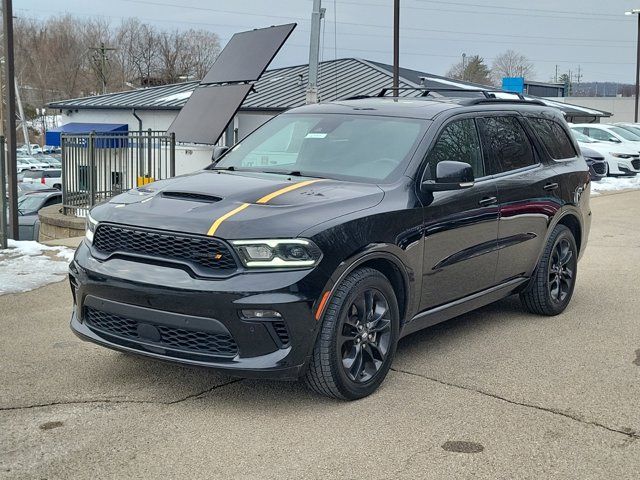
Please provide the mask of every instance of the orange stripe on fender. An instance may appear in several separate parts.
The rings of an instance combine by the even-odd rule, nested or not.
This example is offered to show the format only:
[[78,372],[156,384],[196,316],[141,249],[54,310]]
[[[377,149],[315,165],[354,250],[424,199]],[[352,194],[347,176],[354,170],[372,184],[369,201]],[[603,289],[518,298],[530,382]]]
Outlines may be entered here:
[[325,306],[330,296],[331,291],[326,291],[323,295],[316,311],[315,318],[318,321],[321,317]]
[[243,203],[243,204],[220,217],[213,223],[207,233],[208,236],[213,236],[218,228],[222,222],[245,209],[251,204],[247,203]]
[[320,179],[305,181],[293,184],[278,190],[267,195],[257,200],[256,204],[266,204],[271,200],[279,196],[302,187],[321,181]]

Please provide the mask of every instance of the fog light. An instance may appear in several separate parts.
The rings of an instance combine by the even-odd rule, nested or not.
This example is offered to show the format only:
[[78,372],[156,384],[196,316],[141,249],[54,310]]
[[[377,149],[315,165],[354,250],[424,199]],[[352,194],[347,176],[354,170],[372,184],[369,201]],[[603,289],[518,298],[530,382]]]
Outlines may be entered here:
[[282,315],[278,312],[274,310],[259,310],[257,309],[245,310],[244,309],[241,311],[243,318],[248,319],[281,319]]

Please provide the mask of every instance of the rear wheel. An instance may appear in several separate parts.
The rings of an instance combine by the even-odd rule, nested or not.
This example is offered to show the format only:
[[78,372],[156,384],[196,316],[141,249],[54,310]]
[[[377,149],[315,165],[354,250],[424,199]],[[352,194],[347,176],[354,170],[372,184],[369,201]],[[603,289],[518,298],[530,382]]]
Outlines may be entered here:
[[571,300],[576,280],[578,251],[573,234],[570,229],[563,225],[557,225],[547,243],[541,259],[527,288],[520,294],[520,298],[526,309],[533,313],[552,316],[563,312]]
[[360,268],[348,275],[337,287],[326,309],[322,327],[316,342],[305,381],[310,388],[318,393],[338,399],[355,400],[369,395],[375,391],[384,379],[389,369],[395,352],[399,329],[399,312],[395,294],[387,278],[379,271],[369,268]]

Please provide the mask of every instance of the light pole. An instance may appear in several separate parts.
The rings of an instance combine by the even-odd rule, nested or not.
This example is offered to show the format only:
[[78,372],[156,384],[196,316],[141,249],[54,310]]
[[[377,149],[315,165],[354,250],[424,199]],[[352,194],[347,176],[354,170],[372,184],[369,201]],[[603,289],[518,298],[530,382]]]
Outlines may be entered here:
[[640,89],[640,9],[633,9],[624,13],[627,15],[637,15],[638,19],[637,51],[636,70],[635,99],[634,123],[638,123],[638,116]]
[[393,35],[393,81],[394,95],[399,96],[399,91],[397,90],[399,87],[399,60],[400,16],[400,0],[394,0],[394,12]]
[[462,78],[463,82],[465,80],[466,64],[466,53],[462,53]]

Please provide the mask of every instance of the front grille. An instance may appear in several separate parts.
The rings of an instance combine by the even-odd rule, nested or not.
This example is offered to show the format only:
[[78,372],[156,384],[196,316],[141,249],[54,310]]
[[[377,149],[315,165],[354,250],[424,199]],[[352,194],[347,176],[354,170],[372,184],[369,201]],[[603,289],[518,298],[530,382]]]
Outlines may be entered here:
[[281,321],[277,321],[272,323],[274,329],[282,344],[286,346],[289,342],[289,333],[285,323]]
[[185,262],[209,272],[229,273],[237,268],[236,262],[229,248],[222,242],[214,238],[181,235],[106,224],[99,224],[94,237],[93,246],[96,251],[104,255],[109,255],[115,253],[129,253],[149,256],[161,259]]
[[[148,322],[142,322],[129,318],[95,309],[91,307],[84,307],[84,320],[88,326],[94,330],[129,340],[148,342],[163,348],[173,349],[190,353],[220,357],[231,358],[236,356],[238,352],[237,344],[231,335],[227,333],[215,333],[183,329],[164,325],[152,324]],[[139,324],[152,325],[159,332],[160,338],[152,341],[140,337],[138,331]]]
[[631,163],[634,169],[639,170],[640,168],[640,159],[635,159],[631,161]]
[[606,162],[594,162],[592,165],[593,170],[599,175],[605,175],[606,173]]

